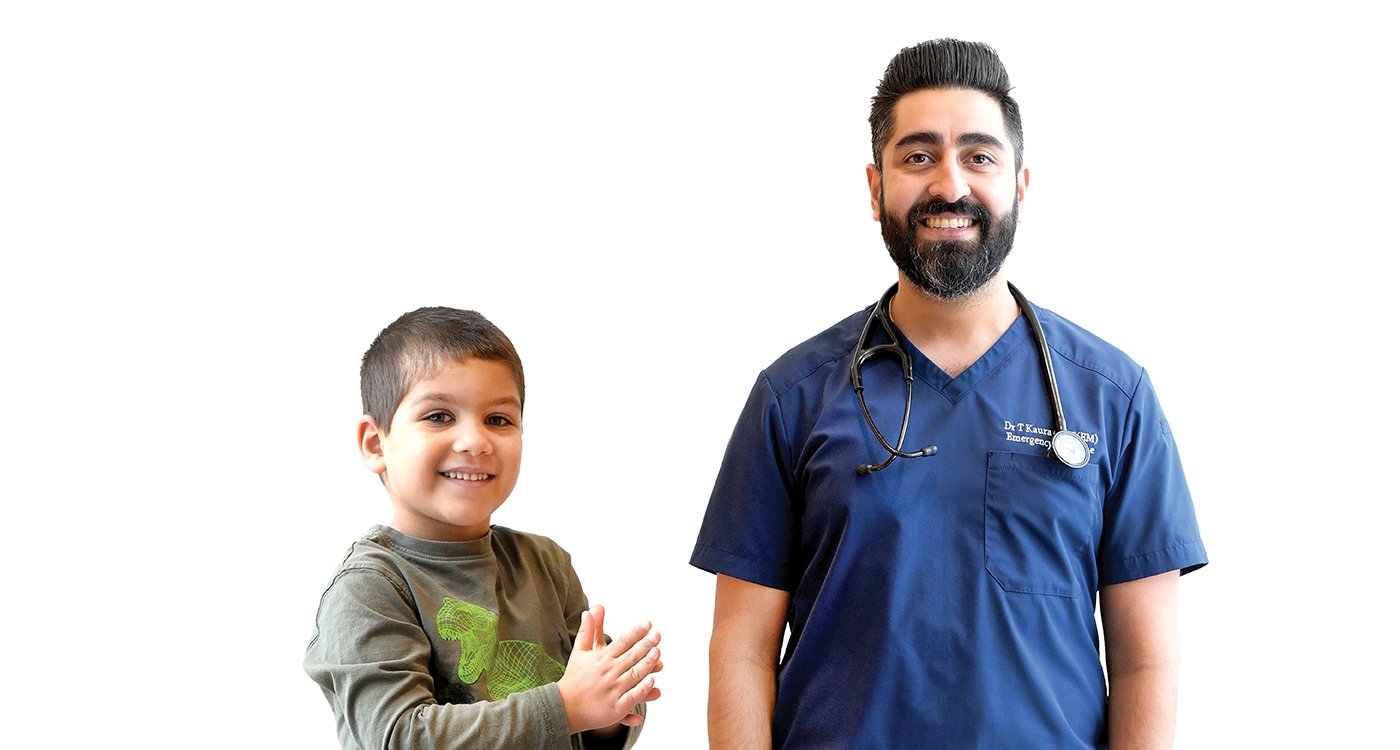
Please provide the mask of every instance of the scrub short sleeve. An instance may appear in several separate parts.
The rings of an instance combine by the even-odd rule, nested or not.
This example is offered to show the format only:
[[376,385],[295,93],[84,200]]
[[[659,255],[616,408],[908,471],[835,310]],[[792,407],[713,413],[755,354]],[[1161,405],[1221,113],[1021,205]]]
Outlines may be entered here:
[[780,405],[765,375],[758,378],[729,441],[690,562],[693,566],[773,588],[791,590],[790,556],[795,527],[792,498],[793,483]]
[[1100,557],[1100,585],[1107,585],[1135,580],[1178,569],[1184,574],[1203,566],[1208,562],[1200,536],[1194,509],[1175,441],[1147,373],[1142,371],[1124,425],[1125,445],[1116,476],[1106,498],[1104,510],[1104,532]]

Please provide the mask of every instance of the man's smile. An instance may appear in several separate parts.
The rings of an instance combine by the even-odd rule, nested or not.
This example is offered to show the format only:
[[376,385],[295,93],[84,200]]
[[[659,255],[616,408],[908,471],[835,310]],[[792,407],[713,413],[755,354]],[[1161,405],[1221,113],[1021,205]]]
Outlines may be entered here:
[[953,217],[941,216],[926,216],[919,220],[926,227],[936,229],[952,229],[967,228],[972,226],[977,222],[969,217],[963,217],[957,216]]

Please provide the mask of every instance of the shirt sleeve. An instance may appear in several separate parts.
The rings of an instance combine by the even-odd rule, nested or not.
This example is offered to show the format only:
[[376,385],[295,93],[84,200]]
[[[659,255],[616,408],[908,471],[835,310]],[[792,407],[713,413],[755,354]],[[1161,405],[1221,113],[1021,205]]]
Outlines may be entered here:
[[1104,510],[1104,534],[1100,557],[1100,585],[1121,583],[1175,570],[1187,573],[1204,566],[1208,561],[1199,531],[1193,504],[1178,451],[1168,423],[1147,373],[1142,371],[1124,425],[1125,445],[1118,472],[1106,496]]
[[765,376],[759,376],[730,438],[690,562],[694,567],[778,589],[792,590],[791,557],[796,531],[793,509],[794,483],[781,406]]
[[343,748],[489,750],[524,747],[567,749],[572,746],[560,693],[555,683],[512,694],[503,700],[441,705],[435,699],[430,671],[431,647],[407,591],[395,583],[392,576],[371,566],[342,570],[324,594],[317,615],[317,631],[303,659],[306,672],[320,685],[334,713]]

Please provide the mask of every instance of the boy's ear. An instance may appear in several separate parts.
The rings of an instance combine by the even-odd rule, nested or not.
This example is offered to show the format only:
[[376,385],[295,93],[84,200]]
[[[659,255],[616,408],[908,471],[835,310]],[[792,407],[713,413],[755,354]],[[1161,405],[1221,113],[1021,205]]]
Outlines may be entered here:
[[368,415],[363,415],[357,425],[357,442],[364,463],[370,470],[377,474],[382,474],[387,470],[382,445],[381,434],[373,419]]

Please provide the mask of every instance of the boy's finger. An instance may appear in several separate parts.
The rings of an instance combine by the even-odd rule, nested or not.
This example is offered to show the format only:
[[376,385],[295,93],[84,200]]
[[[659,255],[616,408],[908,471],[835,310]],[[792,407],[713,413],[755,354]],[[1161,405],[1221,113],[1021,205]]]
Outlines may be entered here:
[[645,622],[633,626],[612,642],[611,646],[613,655],[618,656],[623,655],[648,636],[652,632],[650,622]]
[[659,697],[659,692],[654,687],[654,680],[649,674],[634,687],[623,694],[619,700],[617,705],[632,706],[654,699],[653,692]]
[[[653,646],[629,667],[624,672],[628,684],[634,684],[638,683],[655,671],[655,666],[660,660],[660,650]],[[641,646],[646,644],[638,644]]]
[[595,639],[595,630],[593,618],[590,611],[585,611],[582,613],[578,631],[575,641],[574,649],[577,651],[589,651],[593,650]]
[[593,648],[603,648],[607,645],[606,640],[604,621],[605,610],[601,604],[596,604],[591,608],[595,618],[595,626],[593,644]]
[[[649,668],[638,667],[655,647],[655,637],[650,634],[645,638],[640,640],[627,650],[613,655],[613,674],[620,677],[626,674],[629,678],[629,684],[634,683],[649,672]],[[611,646],[615,647],[619,645],[616,641]]]

